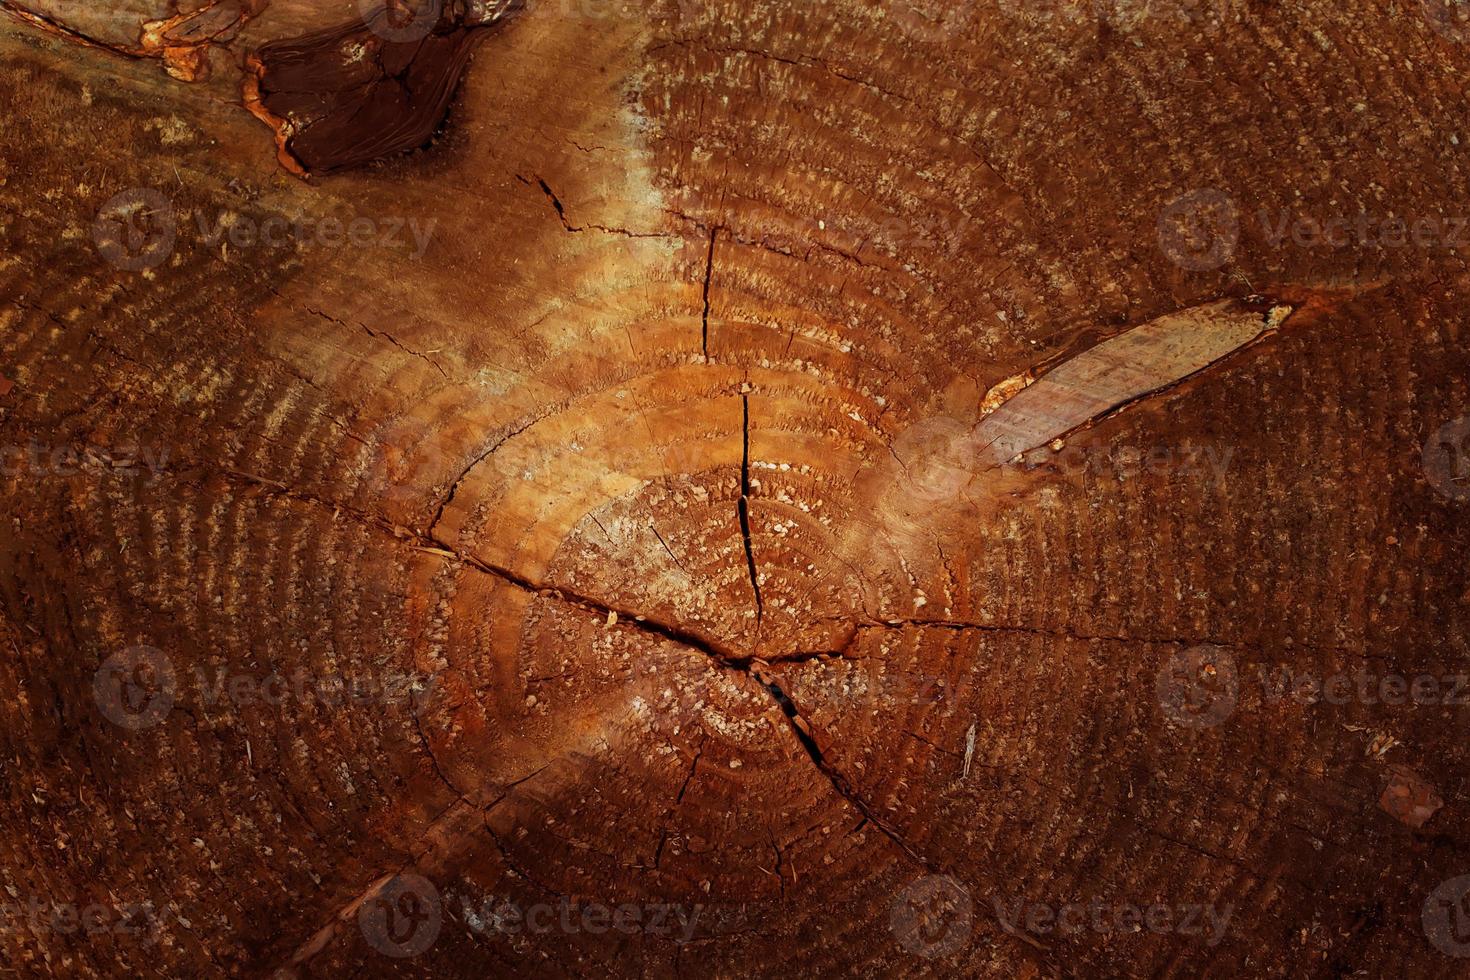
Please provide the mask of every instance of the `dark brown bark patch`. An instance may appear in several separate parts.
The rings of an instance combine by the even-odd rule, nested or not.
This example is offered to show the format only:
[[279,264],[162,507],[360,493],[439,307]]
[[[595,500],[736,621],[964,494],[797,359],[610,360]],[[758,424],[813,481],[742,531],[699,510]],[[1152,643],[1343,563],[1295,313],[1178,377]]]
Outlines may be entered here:
[[461,76],[486,25],[499,18],[503,5],[494,13],[478,13],[446,8],[426,34],[384,7],[362,21],[266,45],[251,55],[245,90],[247,107],[276,131],[282,163],[297,174],[323,174],[346,169],[427,145],[442,123]]

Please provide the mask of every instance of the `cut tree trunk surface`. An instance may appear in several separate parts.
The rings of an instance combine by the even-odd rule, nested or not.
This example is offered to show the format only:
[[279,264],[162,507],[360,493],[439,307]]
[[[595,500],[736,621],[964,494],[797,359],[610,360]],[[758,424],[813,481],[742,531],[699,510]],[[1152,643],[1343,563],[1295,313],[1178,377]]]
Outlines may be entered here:
[[1156,0],[451,2],[412,6],[299,0],[0,0],[0,471],[6,532],[0,538],[0,952],[15,973],[52,976],[1463,976],[1470,950],[1470,482],[1468,24],[1437,0]]

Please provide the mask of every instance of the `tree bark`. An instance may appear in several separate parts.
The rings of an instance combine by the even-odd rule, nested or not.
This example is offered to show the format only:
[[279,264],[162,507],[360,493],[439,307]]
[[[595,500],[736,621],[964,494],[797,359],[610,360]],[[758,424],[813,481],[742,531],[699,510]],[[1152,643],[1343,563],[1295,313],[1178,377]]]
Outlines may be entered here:
[[[1470,30],[1436,2],[824,2],[444,3],[411,11],[278,0],[92,4],[0,0],[0,98],[8,110],[0,163],[0,486],[0,815],[0,949],[16,972],[42,976],[1196,976],[1458,976],[1470,951],[1470,855],[1470,641],[1465,127]],[[1434,696],[1392,692],[1426,677]]]

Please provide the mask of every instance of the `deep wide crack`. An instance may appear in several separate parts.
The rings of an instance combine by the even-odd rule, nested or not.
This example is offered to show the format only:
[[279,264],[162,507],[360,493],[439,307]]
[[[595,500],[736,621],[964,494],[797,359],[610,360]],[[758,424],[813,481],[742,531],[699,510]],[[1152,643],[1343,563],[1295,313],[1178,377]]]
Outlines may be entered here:
[[752,543],[749,500],[751,487],[750,474],[750,415],[749,396],[742,393],[742,458],[740,480],[740,493],[737,504],[737,512],[755,605],[758,631],[763,619],[763,601]]
[[886,836],[912,860],[932,873],[934,869],[926,859],[916,851],[896,829],[876,813],[853,788],[845,776],[831,765],[812,734],[810,727],[802,716],[794,703],[777,682],[758,667],[750,671],[754,678],[771,696],[786,719],[795,737],[818,770],[828,779],[834,790]]
[[709,241],[702,295],[701,344],[704,361],[709,362],[709,319],[711,306],[710,301],[710,294],[713,271],[714,252],[718,227],[710,227]]

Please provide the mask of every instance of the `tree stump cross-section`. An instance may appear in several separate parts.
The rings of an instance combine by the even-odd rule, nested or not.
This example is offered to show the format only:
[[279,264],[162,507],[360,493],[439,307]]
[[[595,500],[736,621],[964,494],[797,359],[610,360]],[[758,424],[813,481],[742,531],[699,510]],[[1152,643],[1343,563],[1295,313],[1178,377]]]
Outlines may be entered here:
[[1470,23],[1450,1],[1018,0],[545,0],[0,0],[0,500],[0,850],[0,952],[18,976],[1272,976],[1461,976],[1470,957],[1470,578],[1470,390],[1466,94]]

